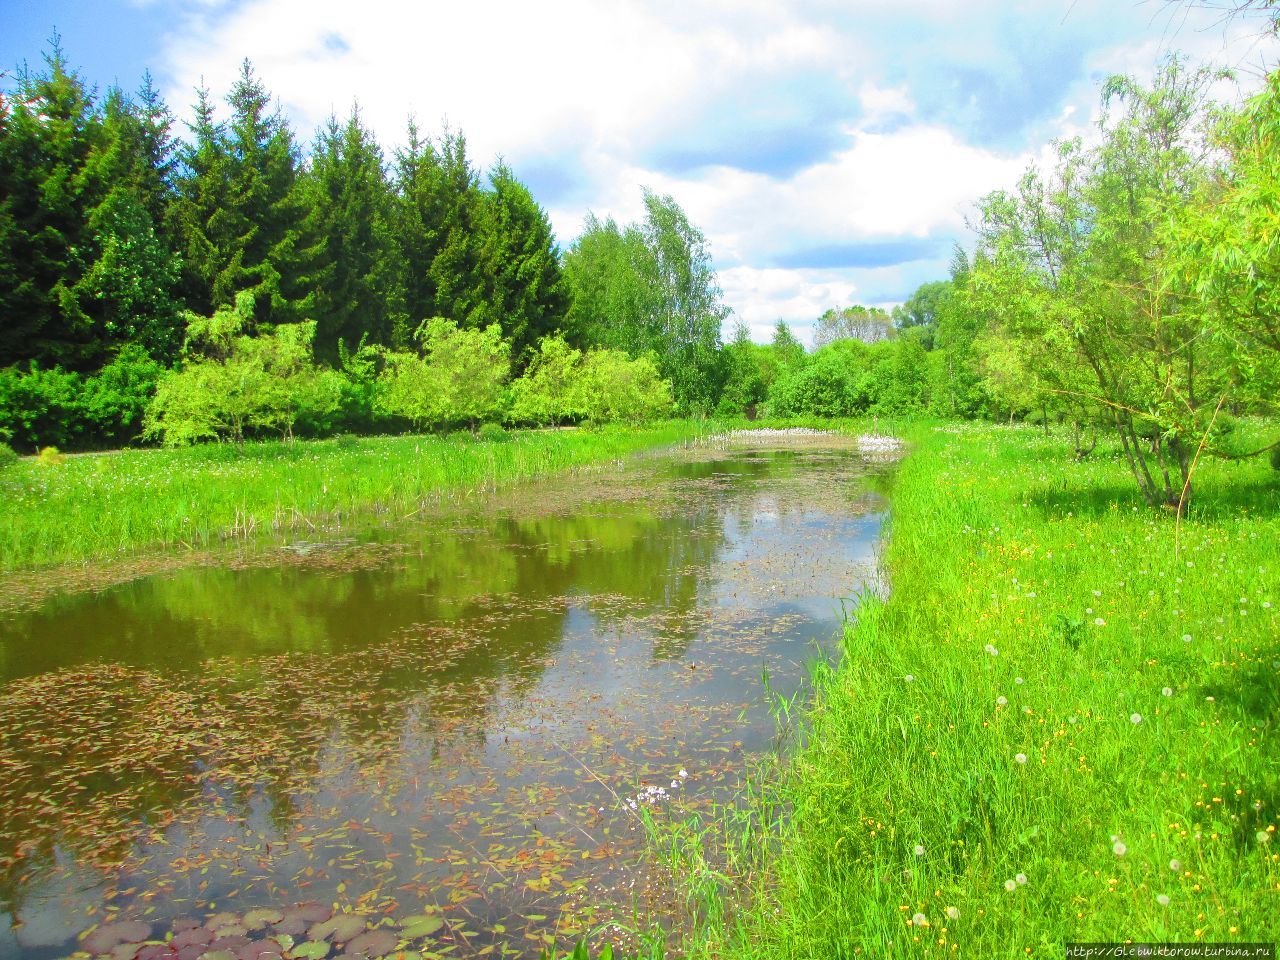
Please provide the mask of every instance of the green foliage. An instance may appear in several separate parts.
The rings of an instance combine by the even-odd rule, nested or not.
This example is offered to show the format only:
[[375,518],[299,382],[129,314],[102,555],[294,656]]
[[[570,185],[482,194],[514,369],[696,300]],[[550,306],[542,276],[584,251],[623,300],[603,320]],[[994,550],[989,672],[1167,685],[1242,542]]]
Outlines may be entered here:
[[78,404],[77,419],[83,423],[95,446],[119,446],[130,442],[140,436],[146,411],[164,368],[137,344],[123,347],[115,358],[95,375],[86,379]]
[[490,422],[481,425],[477,433],[477,438],[483,442],[496,443],[505,443],[511,441],[511,434],[503,427],[499,424]]
[[566,257],[565,271],[573,296],[570,324],[583,342],[623,351],[634,358],[652,352],[662,376],[669,380],[679,409],[685,412],[709,412],[718,400],[724,376],[720,354],[720,326],[728,311],[722,302],[704,235],[693,225],[673,198],[645,191],[645,222],[622,229],[611,219],[603,222],[589,215],[583,231]]
[[199,90],[190,144],[183,149],[171,219],[184,256],[186,300],[196,313],[204,315],[230,303],[238,292],[248,291],[253,298],[255,313],[264,324],[298,320],[313,255],[304,232],[305,200],[298,184],[298,155],[293,136],[279,110],[269,110],[271,98],[246,59],[227,99],[232,113],[228,124],[217,123],[207,90]]
[[77,374],[58,367],[43,369],[33,361],[25,371],[13,365],[0,371],[0,423],[4,426],[10,441],[21,449],[33,451],[44,445],[54,443],[69,447],[76,444],[83,431],[77,417],[77,406],[83,390],[83,379]]
[[309,207],[307,230],[317,240],[309,266],[310,282],[305,314],[317,323],[316,349],[320,357],[337,358],[340,342],[352,347],[362,342],[390,346],[408,320],[403,301],[404,268],[394,232],[395,194],[385,175],[381,151],[355,110],[343,125],[332,116],[319,135],[300,185]]
[[509,348],[496,324],[481,330],[463,330],[450,320],[438,316],[425,322],[415,334],[424,354],[392,353],[386,356],[386,366],[379,378],[379,404],[386,413],[406,419],[419,429],[441,429],[445,427],[471,425],[498,418],[502,411],[505,385],[509,377]]
[[1013,193],[994,193],[983,203],[979,248],[965,292],[966,300],[989,321],[976,341],[984,357],[989,391],[1012,409],[1050,405],[1078,422],[1104,415],[1118,434],[1133,476],[1150,504],[1176,506],[1190,480],[1193,454],[1220,407],[1229,400],[1270,403],[1280,379],[1273,356],[1260,363],[1247,338],[1225,336],[1188,286],[1173,245],[1165,237],[1167,224],[1185,217],[1198,194],[1214,181],[1214,155],[1206,135],[1212,113],[1207,91],[1221,76],[1207,69],[1191,71],[1175,58],[1163,66],[1150,90],[1125,77],[1113,77],[1105,87],[1102,142],[1087,150],[1077,142],[1060,145],[1056,166],[1047,176],[1031,169]]
[[585,391],[581,373],[583,358],[582,352],[570,346],[560,337],[548,337],[539,344],[538,350],[524,374],[512,384],[510,406],[507,415],[510,422],[540,426],[579,422],[587,416]]
[[1105,940],[1126,928],[1175,942],[1228,940],[1275,926],[1269,896],[1277,880],[1275,795],[1280,748],[1274,737],[1277,639],[1276,583],[1257,572],[1276,568],[1280,528],[1275,476],[1259,461],[1201,463],[1202,496],[1176,532],[1172,518],[1143,509],[1115,435],[1086,463],[1077,463],[1056,439],[1027,428],[955,424],[909,431],[912,454],[898,467],[884,564],[893,589],[886,600],[864,595],[848,625],[843,656],[816,669],[814,700],[801,722],[807,735],[795,755],[765,769],[673,872],[692,897],[702,854],[723,883],[679,953],[694,958],[854,957],[896,955],[919,956],[946,931],[947,953],[978,958],[1061,953],[1063,940]]
[[817,350],[840,339],[854,339],[870,345],[890,338],[894,333],[893,318],[885,311],[876,307],[869,308],[859,305],[843,308],[833,308],[826,311],[818,318],[814,330],[814,345]]
[[246,435],[276,433],[289,438],[300,417],[323,424],[339,409],[342,395],[341,374],[317,369],[311,359],[311,346],[315,333],[315,323],[283,324],[254,337],[241,332],[251,320],[252,294],[237,296],[237,307],[220,309],[211,317],[190,316],[186,351],[189,358],[182,366],[162,376],[146,415],[146,435],[159,438],[166,446],[178,446],[209,439],[243,440]]
[[769,411],[771,415],[837,417],[850,416],[866,407],[860,388],[867,373],[868,348],[858,340],[843,340],[817,352],[806,364],[793,368],[778,378],[769,394]]
[[511,345],[513,360],[521,367],[530,358],[539,341],[558,332],[565,324],[568,307],[568,293],[561,269],[559,253],[547,214],[505,163],[499,163],[489,174],[492,189],[484,194],[485,216],[485,243],[483,259],[490,283],[482,316],[486,322],[496,322]]
[[37,464],[43,467],[47,467],[58,466],[66,462],[66,456],[55,446],[50,445],[43,447],[39,450],[35,460]]
[[678,410],[671,383],[662,377],[657,365],[651,357],[630,358],[622,351],[598,349],[588,351],[584,357],[580,375],[584,396],[583,407],[585,420],[593,424],[616,423],[637,424],[673,415]]
[[0,472],[18,462],[19,456],[8,443],[0,441]]

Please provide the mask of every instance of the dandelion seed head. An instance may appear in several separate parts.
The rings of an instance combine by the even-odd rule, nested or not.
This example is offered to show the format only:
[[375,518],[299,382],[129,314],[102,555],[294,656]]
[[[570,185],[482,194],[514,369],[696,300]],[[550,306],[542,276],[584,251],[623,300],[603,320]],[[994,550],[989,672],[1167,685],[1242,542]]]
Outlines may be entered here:
[[1143,719],[1141,714],[1135,712],[1130,716],[1130,720],[1132,724],[1136,725],[1141,723]]
[[912,916],[912,921],[915,926],[922,927],[927,925],[928,923],[927,917],[922,913],[917,913]]
[[999,652],[997,648],[994,645],[987,643],[984,648],[987,653],[993,656],[997,656]]
[[1025,764],[1027,761],[1027,756],[1023,753],[1017,753],[1014,758],[1017,763],[1021,764]]
[[948,906],[945,911],[948,918],[952,920],[958,920],[960,916],[960,911],[954,906]]
[[1104,618],[1098,617],[1094,619],[1094,624],[1099,627],[1105,626],[1106,622]]
[[1007,891],[1011,892],[1015,890],[1017,885],[1014,879],[1010,879],[1005,881],[1004,886]]
[[1124,856],[1127,852],[1127,846],[1121,841],[1117,840],[1113,845],[1113,853],[1117,856]]
[[1002,695],[998,697],[996,701],[998,705],[1003,706],[1007,705],[1008,702],[1005,696]]
[[913,682],[915,678],[913,674],[907,674],[904,678],[906,682]]
[[1156,898],[1157,903],[1161,906],[1167,907],[1170,903],[1170,899],[1167,895],[1163,894],[1159,894]]
[[1183,866],[1180,860],[1176,859],[1170,859],[1169,866],[1170,870],[1174,872],[1181,872]]
[[1023,678],[1019,677],[1016,677],[1014,682],[1018,685],[1022,685],[1024,682]]
[[1173,694],[1173,689],[1167,686],[1161,689],[1162,695],[1166,697],[1171,697]]
[[917,856],[921,856],[925,853],[925,849],[923,845],[917,844],[914,848],[914,854]]
[[1015,880],[1018,885],[1026,885],[1028,881],[1027,876],[1023,873],[1019,873],[1015,876]]

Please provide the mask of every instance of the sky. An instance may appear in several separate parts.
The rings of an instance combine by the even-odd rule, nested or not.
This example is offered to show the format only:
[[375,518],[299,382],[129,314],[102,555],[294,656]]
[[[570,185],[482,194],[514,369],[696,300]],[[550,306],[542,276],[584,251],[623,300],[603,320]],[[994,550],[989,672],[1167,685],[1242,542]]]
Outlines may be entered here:
[[572,244],[589,212],[625,223],[641,219],[643,188],[674,196],[708,240],[726,302],[761,342],[782,318],[807,342],[815,318],[831,306],[898,304],[923,282],[945,278],[954,246],[971,244],[966,224],[983,194],[1013,184],[1054,138],[1091,134],[1102,81],[1114,72],[1149,79],[1160,60],[1174,51],[1236,69],[1242,90],[1253,88],[1280,51],[1261,20],[1166,0],[575,0],[473,0],[465,4],[424,0],[1,0],[0,69],[38,64],[56,29],[69,60],[91,84],[135,89],[146,69],[178,117],[189,117],[194,89],[202,83],[221,99],[247,56],[305,144],[330,113],[345,117],[355,104],[388,152],[403,141],[409,115],[427,132],[460,129],[479,168],[504,158],[548,211],[562,247]]

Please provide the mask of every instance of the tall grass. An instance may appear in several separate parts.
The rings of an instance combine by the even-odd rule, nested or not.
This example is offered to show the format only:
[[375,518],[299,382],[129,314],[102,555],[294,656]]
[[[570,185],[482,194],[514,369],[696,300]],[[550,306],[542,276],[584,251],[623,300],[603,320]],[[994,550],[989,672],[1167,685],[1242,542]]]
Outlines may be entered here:
[[817,667],[817,691],[803,748],[711,824],[683,823],[665,836],[698,921],[687,945],[692,957],[832,958],[862,956],[1060,957],[1069,940],[1275,941],[1280,932],[1280,479],[1265,463],[1204,463],[1196,476],[1198,491],[1175,550],[1175,518],[1144,507],[1115,449],[1075,464],[1063,442],[1028,429],[973,426],[908,430],[914,449],[895,480],[886,562],[893,589],[887,601],[868,597],[848,631],[840,664]]
[[486,441],[468,435],[341,438],[336,440],[208,445],[176,450],[142,450],[74,457],[53,464],[27,459],[0,471],[0,570],[104,559],[144,548],[206,546],[227,538],[293,526],[304,528],[314,520],[377,512],[403,515],[440,496],[462,496],[571,467],[611,460],[641,449],[702,437],[715,426],[686,420],[637,428],[520,432]]

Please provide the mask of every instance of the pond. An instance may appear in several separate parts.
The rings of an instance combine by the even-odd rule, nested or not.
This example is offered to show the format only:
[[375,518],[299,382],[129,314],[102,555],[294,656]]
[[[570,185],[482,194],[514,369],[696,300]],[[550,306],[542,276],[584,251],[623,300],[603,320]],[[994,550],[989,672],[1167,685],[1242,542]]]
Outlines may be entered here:
[[[650,867],[641,812],[677,818],[730,799],[751,759],[779,746],[769,693],[788,697],[802,685],[812,660],[834,653],[845,605],[873,581],[883,505],[870,480],[890,467],[862,456],[852,440],[828,436],[706,445],[522,485],[478,507],[446,509],[386,526],[275,543],[85,591],[60,593],[0,619],[0,940],[0,957],[45,960],[85,949],[119,959],[268,959],[294,943],[297,956],[384,953],[394,945],[421,956],[529,955],[593,931],[620,941],[637,912],[662,922],[662,878]],[[169,949],[137,947],[176,933]],[[388,932],[354,941],[365,927]]]

